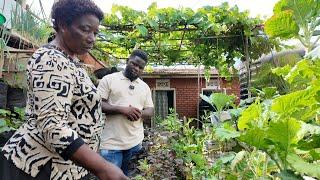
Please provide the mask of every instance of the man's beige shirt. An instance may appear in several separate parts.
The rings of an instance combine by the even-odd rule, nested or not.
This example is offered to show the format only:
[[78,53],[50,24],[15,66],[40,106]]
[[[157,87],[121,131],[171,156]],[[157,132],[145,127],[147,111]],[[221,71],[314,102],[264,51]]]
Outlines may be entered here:
[[[99,83],[98,90],[102,98],[107,100],[108,103],[112,105],[119,106],[127,107],[132,106],[137,108],[141,110],[148,107],[153,107],[151,92],[149,86],[139,78],[131,82],[130,80],[123,75],[123,72],[117,72],[103,77]],[[100,148],[110,150],[126,150],[131,148],[141,143],[144,137],[144,133],[143,124],[142,120],[135,121],[131,121],[127,119],[127,117],[120,114],[114,115],[108,115],[107,113],[105,126],[102,135],[101,140],[101,144]],[[134,86],[134,90],[129,88],[130,85]]]

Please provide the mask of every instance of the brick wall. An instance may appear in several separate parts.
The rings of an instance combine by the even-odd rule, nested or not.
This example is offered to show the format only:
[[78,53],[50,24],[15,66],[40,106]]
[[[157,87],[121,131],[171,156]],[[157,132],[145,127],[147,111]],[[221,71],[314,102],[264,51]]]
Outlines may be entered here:
[[[178,114],[182,117],[182,116],[191,117],[197,117],[197,110],[199,94],[198,89],[198,79],[196,78],[171,78],[170,81],[170,88],[174,88],[175,89],[176,97],[176,110]],[[227,94],[233,94],[237,96],[238,97],[240,97],[239,84],[239,82],[237,78],[236,78],[231,81],[227,81],[223,79],[220,80],[220,87],[226,89]],[[154,78],[144,78],[144,81],[148,84],[151,89],[155,89],[156,85],[156,79]],[[201,94],[201,89],[206,87],[205,79],[203,78],[202,77],[199,84],[200,88],[200,92]],[[236,101],[239,102],[239,100]]]

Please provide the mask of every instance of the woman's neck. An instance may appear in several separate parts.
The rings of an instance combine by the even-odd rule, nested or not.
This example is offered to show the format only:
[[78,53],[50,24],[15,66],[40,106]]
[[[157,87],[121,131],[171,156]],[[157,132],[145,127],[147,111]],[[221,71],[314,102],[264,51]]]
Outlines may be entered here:
[[71,51],[67,46],[63,40],[63,38],[57,34],[54,40],[49,43],[55,46],[56,46],[62,50],[66,53],[72,58],[76,57],[76,54]]

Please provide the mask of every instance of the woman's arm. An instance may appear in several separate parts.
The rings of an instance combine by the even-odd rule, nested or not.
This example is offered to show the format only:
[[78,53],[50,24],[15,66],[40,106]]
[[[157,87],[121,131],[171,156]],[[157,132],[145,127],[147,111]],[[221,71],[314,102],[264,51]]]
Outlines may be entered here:
[[101,180],[126,180],[128,179],[123,173],[120,168],[107,161],[98,154],[92,150],[85,144],[84,144],[79,148],[72,154],[70,159],[77,164],[83,167],[91,172],[95,175]]

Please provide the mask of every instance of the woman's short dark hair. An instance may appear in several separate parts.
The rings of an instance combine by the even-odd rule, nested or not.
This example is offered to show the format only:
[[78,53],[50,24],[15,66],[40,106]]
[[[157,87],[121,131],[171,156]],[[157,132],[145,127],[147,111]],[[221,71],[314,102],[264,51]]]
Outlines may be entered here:
[[101,9],[91,0],[59,0],[54,4],[52,8],[51,15],[53,22],[53,26],[56,31],[58,31],[58,24],[61,25],[65,25],[70,26],[75,19],[82,16],[82,15],[91,14],[96,16],[99,20],[100,21],[102,20],[104,15]]
[[148,61],[148,56],[146,52],[140,49],[135,49],[137,50],[133,50],[129,58],[129,59],[134,57],[137,56],[144,60],[146,64]]

